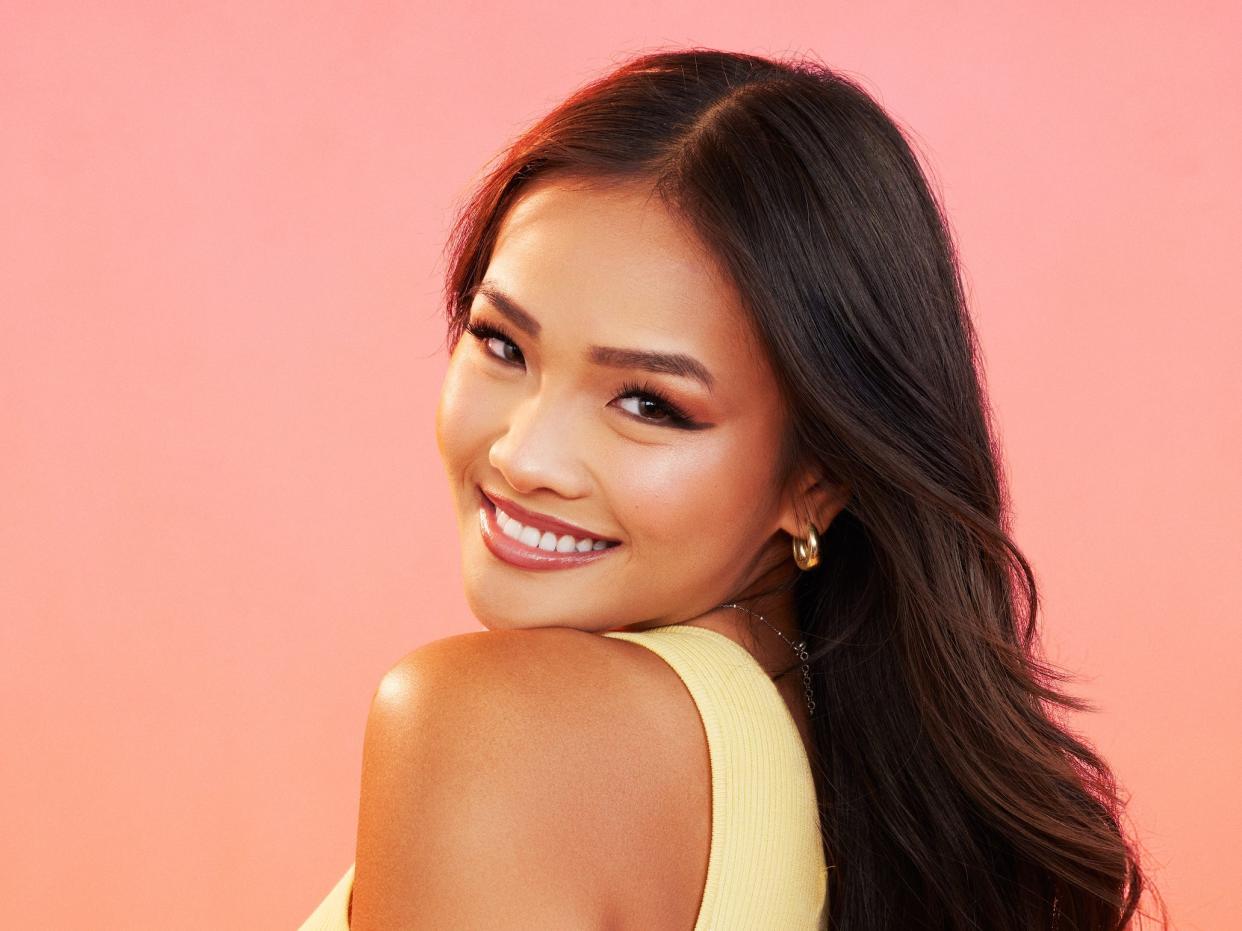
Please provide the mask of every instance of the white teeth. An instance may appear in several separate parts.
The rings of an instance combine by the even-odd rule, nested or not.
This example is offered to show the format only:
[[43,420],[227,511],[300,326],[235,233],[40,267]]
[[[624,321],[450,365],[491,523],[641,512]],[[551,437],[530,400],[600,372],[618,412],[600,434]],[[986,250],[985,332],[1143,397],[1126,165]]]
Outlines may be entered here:
[[495,510],[496,522],[504,534],[528,546],[550,552],[568,553],[604,549],[608,544],[603,540],[598,541],[591,538],[576,538],[569,534],[557,535],[549,531],[541,531],[534,527],[524,525],[496,506]]

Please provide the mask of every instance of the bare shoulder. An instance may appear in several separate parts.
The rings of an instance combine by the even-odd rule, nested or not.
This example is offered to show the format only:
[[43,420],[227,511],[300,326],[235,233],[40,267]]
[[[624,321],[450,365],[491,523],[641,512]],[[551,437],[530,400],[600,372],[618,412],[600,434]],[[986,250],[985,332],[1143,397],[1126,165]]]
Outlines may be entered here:
[[[705,870],[710,824],[710,785],[706,747],[697,713],[681,682],[660,658],[636,644],[567,628],[466,633],[429,643],[402,658],[379,682],[367,720],[351,928],[494,928],[500,914],[512,928],[692,927]],[[661,916],[660,924],[643,923],[644,909]]]

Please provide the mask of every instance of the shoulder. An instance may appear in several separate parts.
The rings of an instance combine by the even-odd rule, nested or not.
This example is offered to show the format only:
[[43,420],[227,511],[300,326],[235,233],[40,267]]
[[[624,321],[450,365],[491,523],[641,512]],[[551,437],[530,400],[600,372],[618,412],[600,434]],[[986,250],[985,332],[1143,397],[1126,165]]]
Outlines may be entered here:
[[354,894],[355,930],[398,926],[412,928],[494,926],[498,914],[524,917],[512,927],[601,927],[634,866],[629,845],[669,830],[668,815],[656,802],[686,778],[686,740],[696,740],[697,716],[674,673],[649,651],[624,641],[568,628],[542,628],[533,630],[476,632],[436,640],[406,655],[384,675],[374,695],[366,726]]
[[[521,682],[538,681],[549,672],[557,672],[557,688],[573,687],[586,677],[574,675],[576,669],[586,669],[587,665],[606,664],[598,672],[606,675],[613,671],[618,659],[614,639],[574,629],[557,627],[519,630],[482,631],[451,636],[427,643],[403,657],[381,679],[374,701],[382,705],[412,698],[411,689],[434,680],[441,685],[451,685],[463,676],[475,690],[496,690]],[[537,698],[538,694],[517,697]]]

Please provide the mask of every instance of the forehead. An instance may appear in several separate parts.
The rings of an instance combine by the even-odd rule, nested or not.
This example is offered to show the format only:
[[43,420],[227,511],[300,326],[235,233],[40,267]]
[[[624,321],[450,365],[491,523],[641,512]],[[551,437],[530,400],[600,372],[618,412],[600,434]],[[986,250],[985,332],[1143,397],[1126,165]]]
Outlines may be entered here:
[[584,343],[689,352],[722,378],[733,373],[743,356],[749,367],[762,363],[747,314],[710,253],[685,222],[670,212],[645,183],[606,184],[550,179],[532,185],[513,206],[501,224],[486,277],[537,318],[550,340],[571,336]]

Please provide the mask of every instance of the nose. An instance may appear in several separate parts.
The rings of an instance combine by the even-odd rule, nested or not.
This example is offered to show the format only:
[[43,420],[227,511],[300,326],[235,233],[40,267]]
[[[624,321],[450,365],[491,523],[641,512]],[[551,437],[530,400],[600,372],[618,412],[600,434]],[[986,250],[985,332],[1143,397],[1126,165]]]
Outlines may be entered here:
[[513,408],[507,419],[507,429],[489,448],[489,463],[501,473],[514,491],[529,493],[542,488],[565,498],[582,497],[585,493],[586,476],[582,455],[584,451],[581,431],[575,428],[572,415],[565,404],[558,404],[548,395],[529,397]]

